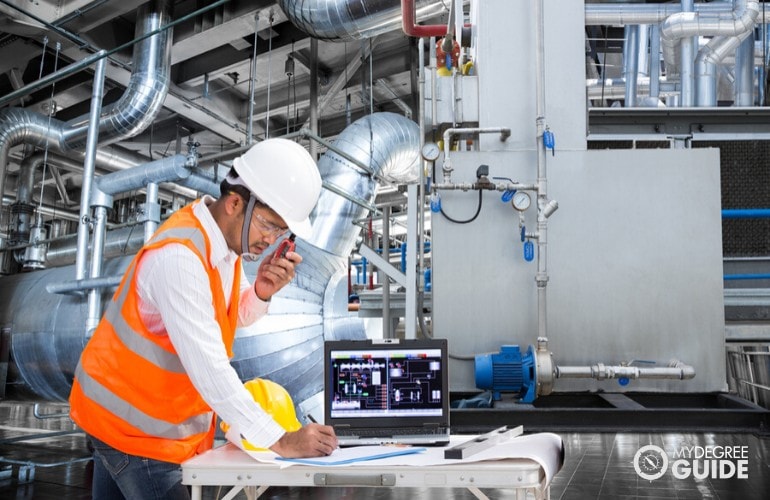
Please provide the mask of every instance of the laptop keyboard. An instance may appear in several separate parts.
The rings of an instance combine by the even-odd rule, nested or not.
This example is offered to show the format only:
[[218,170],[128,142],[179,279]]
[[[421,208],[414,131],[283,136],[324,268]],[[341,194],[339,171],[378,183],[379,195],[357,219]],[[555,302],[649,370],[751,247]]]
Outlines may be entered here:
[[337,435],[342,436],[378,437],[389,436],[433,435],[441,435],[446,434],[446,430],[437,428],[431,428],[416,427],[412,428],[405,428],[391,429],[373,428],[367,429],[363,428],[357,429],[336,429]]

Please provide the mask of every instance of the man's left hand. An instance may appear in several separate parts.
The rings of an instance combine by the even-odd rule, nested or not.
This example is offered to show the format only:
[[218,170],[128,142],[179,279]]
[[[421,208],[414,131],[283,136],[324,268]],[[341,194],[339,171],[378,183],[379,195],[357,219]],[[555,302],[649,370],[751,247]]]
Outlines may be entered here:
[[276,258],[275,253],[265,257],[259,267],[254,285],[257,296],[264,301],[268,301],[277,292],[285,286],[294,278],[295,272],[295,267],[302,262],[302,258],[297,252],[287,252],[283,258]]

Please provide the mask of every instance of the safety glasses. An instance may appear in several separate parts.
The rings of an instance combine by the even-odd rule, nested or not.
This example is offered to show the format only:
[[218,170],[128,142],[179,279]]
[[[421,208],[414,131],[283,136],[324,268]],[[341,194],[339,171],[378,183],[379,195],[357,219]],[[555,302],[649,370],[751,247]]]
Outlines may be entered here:
[[260,231],[264,234],[272,237],[279,238],[288,232],[289,228],[283,228],[272,223],[263,218],[262,216],[255,212],[254,211],[251,221],[252,227]]

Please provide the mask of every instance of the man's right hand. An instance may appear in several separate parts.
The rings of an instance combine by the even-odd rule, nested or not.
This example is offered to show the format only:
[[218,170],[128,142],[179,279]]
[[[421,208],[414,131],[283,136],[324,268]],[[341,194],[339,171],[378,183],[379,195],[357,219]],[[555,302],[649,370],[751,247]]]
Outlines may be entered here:
[[270,449],[284,458],[301,458],[327,456],[331,454],[338,446],[338,442],[335,434],[333,428],[329,426],[311,423],[294,432],[286,432]]

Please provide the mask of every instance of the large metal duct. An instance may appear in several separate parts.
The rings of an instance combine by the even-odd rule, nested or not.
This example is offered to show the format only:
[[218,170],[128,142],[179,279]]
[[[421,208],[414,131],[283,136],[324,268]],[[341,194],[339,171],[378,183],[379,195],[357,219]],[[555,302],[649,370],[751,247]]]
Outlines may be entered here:
[[718,65],[728,54],[734,54],[736,50],[747,37],[752,34],[751,30],[736,36],[715,36],[700,50],[695,61],[695,88],[696,92],[695,99],[695,106],[717,106],[717,89]]
[[[138,42],[135,47],[132,62],[133,71],[127,88],[122,97],[100,119],[99,141],[101,145],[137,135],[150,124],[160,110],[170,84],[170,70],[172,33],[169,29]],[[61,152],[66,154],[84,148],[88,129],[87,116],[65,122],[22,108],[0,108],[0,194],[4,193],[6,172],[9,152],[12,147],[24,143]],[[139,8],[135,33],[137,37],[161,27],[169,22],[173,2],[169,0],[154,0]]]
[[759,11],[759,3],[754,0],[735,0],[733,10],[726,12],[697,11],[693,12],[682,12],[669,16],[661,26],[661,44],[663,56],[668,72],[673,74],[679,66],[679,59],[677,55],[677,47],[682,39],[695,36],[738,36],[749,31],[753,30]]
[[[400,115],[392,113],[377,113],[358,120],[345,129],[337,138],[335,145],[360,162],[371,167],[375,174],[386,181],[401,184],[417,182],[419,174],[418,165],[419,129],[416,123]],[[315,222],[312,236],[307,240],[316,247],[323,248],[339,257],[347,257],[354,247],[358,231],[349,231],[354,222],[365,216],[366,209],[326,190],[321,196],[313,214]],[[318,162],[320,172],[325,181],[362,200],[373,201],[376,193],[376,181],[351,162],[330,150]]]
[[[87,316],[87,303],[84,295],[49,294],[46,290],[46,284],[71,280],[74,275],[74,266],[57,268],[3,277],[0,289],[0,327],[10,329],[11,351],[11,360],[8,377],[7,396],[11,398],[39,397],[53,401],[67,401],[75,368],[86,341],[84,327]],[[103,268],[105,276],[122,273],[130,261],[130,257],[106,262]]]
[[[365,338],[362,320],[347,312],[347,255],[352,249],[360,228],[351,223],[358,206],[326,190],[318,204],[324,209],[314,215],[315,234],[309,242],[298,241],[298,249],[304,259],[293,282],[273,298],[269,315],[253,326],[239,331],[235,344],[233,364],[243,380],[263,375],[284,385],[297,403],[301,403],[322,391],[322,351],[324,338]],[[4,277],[0,289],[0,326],[10,328],[12,356],[9,390],[13,395],[42,397],[49,400],[66,400],[70,390],[73,371],[86,341],[83,327],[87,314],[87,304],[82,295],[57,295],[46,292],[47,285],[69,281],[74,274],[73,265]],[[382,113],[363,118],[346,129],[334,144],[345,153],[368,165],[383,178],[417,179],[419,133],[417,125],[400,115]],[[359,174],[351,164],[334,153],[328,153],[319,161],[325,181],[339,183],[371,204],[376,194],[372,179]],[[123,273],[132,256],[126,256],[105,261],[102,276],[115,276]],[[129,227],[120,230],[125,246],[134,241]],[[247,275],[254,276],[258,262],[246,267]],[[103,299],[107,300],[113,290],[105,290]],[[112,238],[115,245],[120,248],[120,238]]]
[[[651,4],[637,3],[585,3],[585,25],[618,25],[659,24],[672,15],[682,13],[682,3]],[[704,13],[730,13],[733,9],[731,0],[711,3],[698,3],[694,5],[695,12]]]
[[[316,38],[329,40],[348,41],[371,37],[401,28],[402,19],[401,12],[401,0],[278,0],[279,5],[292,23],[300,29]],[[445,3],[440,0],[416,0],[416,15],[421,16],[430,16],[447,11]]]

